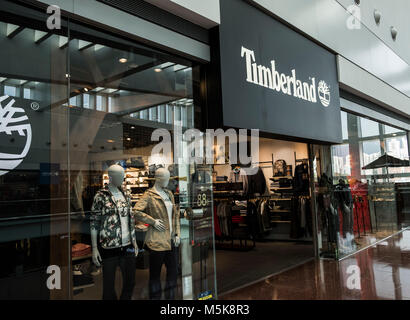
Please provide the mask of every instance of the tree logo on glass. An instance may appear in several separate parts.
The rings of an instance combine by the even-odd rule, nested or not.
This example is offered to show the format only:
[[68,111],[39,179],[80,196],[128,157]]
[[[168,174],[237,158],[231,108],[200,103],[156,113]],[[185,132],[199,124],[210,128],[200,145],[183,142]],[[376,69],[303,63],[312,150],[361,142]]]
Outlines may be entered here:
[[318,92],[319,98],[321,102],[324,107],[328,107],[330,104],[330,91],[329,87],[325,81],[320,81],[318,85]]
[[0,97],[0,176],[7,174],[10,171],[16,168],[24,159],[27,155],[31,145],[32,139],[32,129],[24,109],[15,107],[14,108],[15,100],[11,99],[7,102],[9,96],[8,95]]

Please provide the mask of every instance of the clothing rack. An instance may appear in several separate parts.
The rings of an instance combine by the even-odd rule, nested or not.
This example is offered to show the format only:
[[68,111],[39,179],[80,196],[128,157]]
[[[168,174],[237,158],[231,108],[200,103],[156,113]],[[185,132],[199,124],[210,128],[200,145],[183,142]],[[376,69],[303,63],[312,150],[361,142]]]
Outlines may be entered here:
[[[227,236],[223,236],[215,239],[216,241],[216,248],[226,250],[231,250],[248,251],[253,249],[256,245],[255,239],[253,237],[245,238],[236,238],[231,235]],[[239,196],[235,198],[229,197],[231,198],[215,198],[216,201],[225,202],[233,202],[234,204],[235,200],[242,201],[249,201],[248,197]],[[239,240],[239,246],[235,248],[235,241]],[[232,222],[230,222],[230,228],[232,232]],[[248,245],[248,241],[252,241],[252,245]]]
[[274,156],[272,152],[272,160],[268,161],[256,162],[252,162],[252,164],[258,164],[256,165],[263,164],[271,164],[268,166],[260,166],[261,169],[266,168],[272,168],[272,177],[274,174]]
[[310,159],[306,158],[302,159],[297,159],[296,152],[294,152],[294,156],[295,164],[296,166],[296,163],[308,161]]

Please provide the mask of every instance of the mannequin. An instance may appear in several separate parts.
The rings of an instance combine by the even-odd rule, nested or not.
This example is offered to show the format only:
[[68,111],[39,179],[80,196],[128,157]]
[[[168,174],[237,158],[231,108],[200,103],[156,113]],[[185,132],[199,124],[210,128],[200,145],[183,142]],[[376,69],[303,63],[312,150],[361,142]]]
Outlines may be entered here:
[[136,257],[138,253],[135,232],[135,220],[131,212],[131,203],[130,198],[122,191],[122,184],[124,180],[125,173],[123,168],[118,165],[113,165],[108,168],[109,185],[97,192],[92,206],[91,227],[92,253],[92,260],[97,267],[102,265],[103,269],[103,299],[108,300],[117,299],[115,291],[115,275],[117,267],[121,269],[123,281],[123,287],[120,299],[125,300],[131,299],[135,282]]
[[153,187],[149,189],[135,206],[135,214],[137,219],[152,226],[148,230],[145,242],[150,254],[150,274],[149,289],[150,299],[161,300],[161,283],[160,278],[162,265],[165,263],[167,270],[165,294],[165,298],[171,300],[175,299],[175,290],[177,283],[177,269],[179,257],[178,250],[180,243],[180,229],[179,212],[176,208],[173,195],[170,191],[164,188],[168,185],[170,179],[170,175],[169,171],[163,168],[158,168],[155,173],[155,183]]

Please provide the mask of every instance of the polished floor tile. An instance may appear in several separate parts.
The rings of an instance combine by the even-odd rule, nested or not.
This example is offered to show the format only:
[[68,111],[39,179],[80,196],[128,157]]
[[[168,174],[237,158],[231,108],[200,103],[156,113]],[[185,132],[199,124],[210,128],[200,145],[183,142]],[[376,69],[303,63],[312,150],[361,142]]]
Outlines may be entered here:
[[234,299],[247,300],[251,299],[270,300],[410,300],[410,230],[406,230],[399,234],[341,261],[315,260],[239,290],[229,293],[219,298],[227,300]]

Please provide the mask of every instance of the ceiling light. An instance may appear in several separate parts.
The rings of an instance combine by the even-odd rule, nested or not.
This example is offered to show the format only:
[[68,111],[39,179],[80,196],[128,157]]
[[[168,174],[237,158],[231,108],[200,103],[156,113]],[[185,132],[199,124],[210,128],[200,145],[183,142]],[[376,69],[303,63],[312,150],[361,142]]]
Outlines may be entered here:
[[129,60],[125,58],[124,58],[120,58],[119,61],[121,63],[125,63]]
[[84,91],[87,92],[89,91],[88,88],[84,88]]
[[162,71],[163,70],[159,68],[155,68],[154,71],[158,73]]
[[133,127],[132,125],[131,129],[135,129],[134,125]]
[[128,138],[125,140],[130,141],[131,141],[131,138]]
[[106,141],[109,143],[114,143],[115,141],[110,139]]

